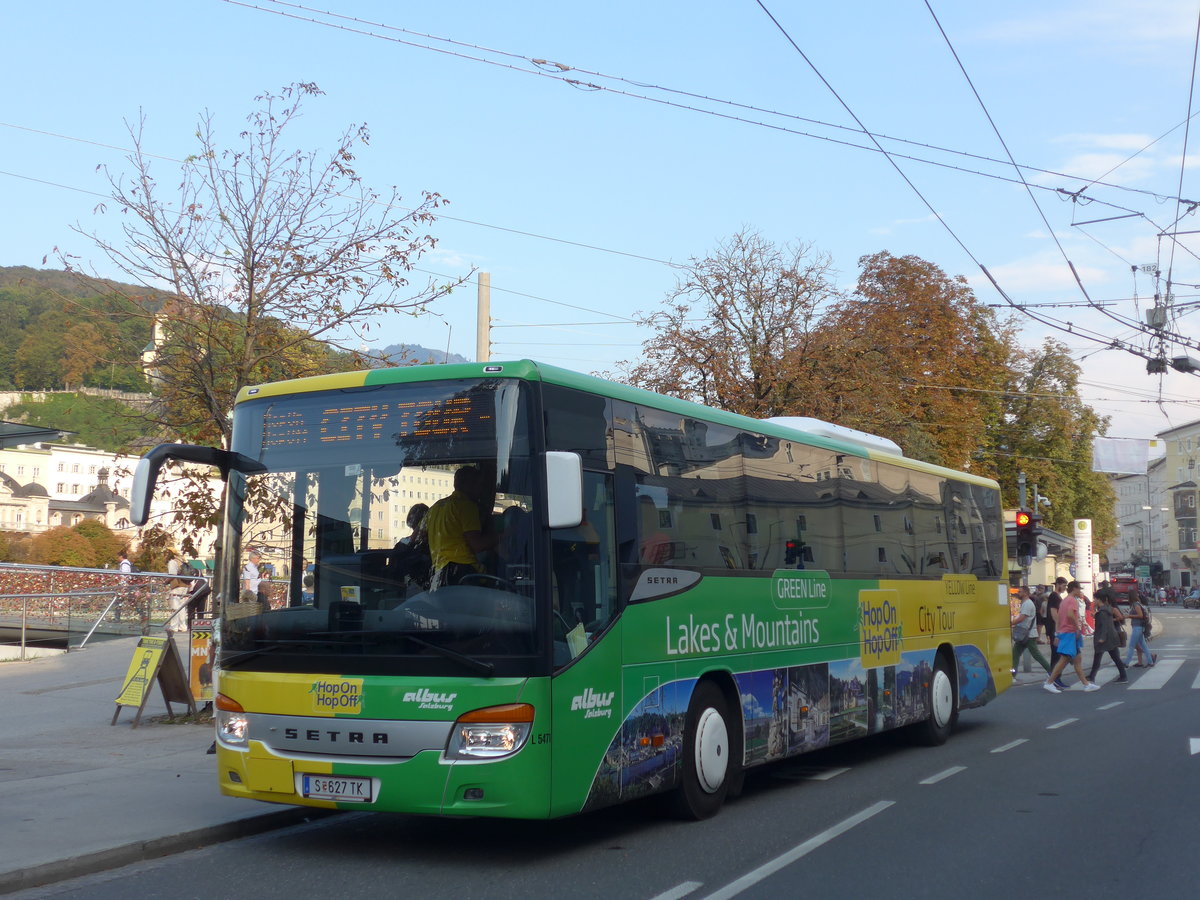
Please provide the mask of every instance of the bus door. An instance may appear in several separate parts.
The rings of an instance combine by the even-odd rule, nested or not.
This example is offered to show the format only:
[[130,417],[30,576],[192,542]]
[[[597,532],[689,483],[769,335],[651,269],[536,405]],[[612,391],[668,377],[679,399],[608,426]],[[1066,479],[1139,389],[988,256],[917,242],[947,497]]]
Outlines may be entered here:
[[553,743],[554,774],[553,801],[557,814],[580,810],[595,788],[594,782],[618,737],[623,716],[620,687],[622,661],[620,627],[614,620],[617,609],[616,541],[612,478],[608,473],[585,471],[583,475],[584,515],[579,527],[551,530],[552,600],[554,624]]

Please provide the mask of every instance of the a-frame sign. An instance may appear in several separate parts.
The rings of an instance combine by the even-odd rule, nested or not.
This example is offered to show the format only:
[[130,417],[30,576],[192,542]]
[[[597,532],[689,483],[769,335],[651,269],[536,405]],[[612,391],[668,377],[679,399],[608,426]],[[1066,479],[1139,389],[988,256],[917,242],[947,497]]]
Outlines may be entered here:
[[110,724],[115,726],[122,706],[136,707],[137,712],[132,723],[134,729],[138,726],[153,684],[157,681],[161,689],[170,720],[174,721],[174,713],[171,707],[172,702],[185,704],[192,715],[197,712],[178,651],[173,640],[168,637],[142,637],[138,642],[120,693],[115,701],[117,705]]

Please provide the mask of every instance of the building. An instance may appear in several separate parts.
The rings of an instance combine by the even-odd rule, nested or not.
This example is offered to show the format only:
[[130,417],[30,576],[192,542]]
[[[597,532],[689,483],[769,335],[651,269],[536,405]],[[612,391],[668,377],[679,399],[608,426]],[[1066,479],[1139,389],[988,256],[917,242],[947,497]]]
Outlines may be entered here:
[[[35,535],[59,526],[72,526],[86,519],[96,519],[136,547],[140,530],[130,524],[128,498],[137,457],[116,454],[83,445],[39,442],[0,449],[0,530]],[[157,498],[151,503],[151,516],[157,521],[168,521],[173,510],[168,500]],[[202,556],[210,556],[215,533],[203,538]],[[219,480],[213,479],[214,489],[219,489]]]
[[1200,420],[1158,433],[1166,443],[1164,462],[1164,479],[1166,486],[1160,502],[1150,502],[1150,534],[1155,544],[1150,555],[1163,564],[1171,586],[1188,589],[1200,583],[1200,541],[1197,534],[1197,494],[1200,481]]
[[1110,482],[1116,495],[1115,517],[1118,527],[1117,539],[1107,552],[1110,571],[1131,571],[1138,566],[1148,566],[1155,562],[1166,565],[1168,544],[1168,536],[1164,528],[1164,512],[1169,506],[1167,463],[1165,456],[1150,461],[1146,474],[1111,475]]

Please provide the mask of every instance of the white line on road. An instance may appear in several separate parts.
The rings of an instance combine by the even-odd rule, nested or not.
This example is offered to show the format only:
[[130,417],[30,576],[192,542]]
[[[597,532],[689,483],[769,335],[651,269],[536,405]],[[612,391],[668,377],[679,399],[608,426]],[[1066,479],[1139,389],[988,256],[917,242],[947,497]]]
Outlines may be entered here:
[[1029,741],[1027,739],[1018,739],[993,749],[990,752],[994,754],[1005,752]]
[[881,801],[873,805],[757,868],[708,896],[705,900],[727,900],[758,883],[777,871],[798,860],[814,850],[893,805],[895,801]]
[[1196,678],[1192,684],[1191,687],[1193,690],[1200,689],[1200,673],[1198,673]]
[[1054,730],[1079,721],[1078,717],[1072,717],[1047,726],[1047,730]]
[[1153,667],[1142,673],[1138,679],[1127,688],[1131,690],[1154,690],[1161,689],[1165,684],[1182,666],[1183,660],[1175,659],[1160,660]]
[[688,895],[698,888],[702,886],[702,882],[689,881],[684,882],[669,890],[658,895],[650,900],[680,900]]
[[919,784],[928,785],[934,784],[965,770],[966,766],[955,766],[920,781]]
[[1190,752],[1191,755],[1195,755],[1200,752],[1200,739],[1196,738],[1192,738],[1189,740]]
[[1097,708],[1099,712],[1102,711],[1114,708],[1121,705],[1126,701],[1114,701],[1114,702],[1103,705]]
[[822,781],[829,780],[837,776],[850,771],[850,767],[842,767],[822,771],[811,775],[807,775],[807,780]]

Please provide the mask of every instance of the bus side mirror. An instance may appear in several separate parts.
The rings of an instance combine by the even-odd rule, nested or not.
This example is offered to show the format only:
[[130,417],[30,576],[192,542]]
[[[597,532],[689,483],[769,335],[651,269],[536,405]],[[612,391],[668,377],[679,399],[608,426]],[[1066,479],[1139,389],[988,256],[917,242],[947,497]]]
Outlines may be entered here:
[[181,444],[162,444],[150,450],[140,458],[135,469],[130,497],[130,522],[137,526],[144,526],[149,517],[149,510],[159,471],[169,459],[214,466],[220,470],[223,478],[233,469],[249,474],[265,471],[265,467],[256,461],[237,453],[232,453],[215,448]]
[[553,528],[566,528],[580,526],[583,516],[582,461],[579,454],[566,451],[546,451],[545,456],[546,489],[548,527]]

